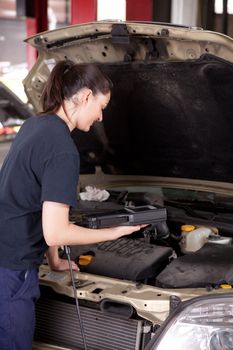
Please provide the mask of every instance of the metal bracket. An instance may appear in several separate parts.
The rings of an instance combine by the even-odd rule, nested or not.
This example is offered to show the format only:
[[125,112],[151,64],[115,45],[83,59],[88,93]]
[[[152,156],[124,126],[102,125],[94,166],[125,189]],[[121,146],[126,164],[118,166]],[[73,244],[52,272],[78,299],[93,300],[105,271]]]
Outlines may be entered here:
[[170,298],[170,313],[176,309],[180,304],[181,303],[181,299],[177,296],[175,295],[171,295]]
[[112,29],[111,33],[112,37],[112,43],[117,44],[122,44],[129,45],[130,43],[129,33],[126,24],[121,23],[117,23],[112,25]]

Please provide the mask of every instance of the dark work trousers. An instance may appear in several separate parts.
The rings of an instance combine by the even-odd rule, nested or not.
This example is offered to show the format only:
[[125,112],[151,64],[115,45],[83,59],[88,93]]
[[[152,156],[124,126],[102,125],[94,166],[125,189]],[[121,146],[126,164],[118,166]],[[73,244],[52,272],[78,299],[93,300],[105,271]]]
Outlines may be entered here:
[[35,325],[35,303],[39,296],[39,292],[38,273],[36,269],[32,270],[13,270],[0,267],[0,350],[32,350],[32,343]]

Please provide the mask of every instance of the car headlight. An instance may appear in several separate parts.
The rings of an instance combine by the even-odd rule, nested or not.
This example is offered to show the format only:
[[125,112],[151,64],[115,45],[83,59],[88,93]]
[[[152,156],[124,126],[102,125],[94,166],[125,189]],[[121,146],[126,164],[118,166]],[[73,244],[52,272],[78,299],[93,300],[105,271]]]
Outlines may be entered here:
[[225,295],[223,296],[211,296],[193,299],[191,302],[186,302],[179,313],[175,312],[159,335],[152,345],[153,339],[151,343],[150,350],[166,350],[170,349],[175,350],[232,350],[233,348],[233,295]]

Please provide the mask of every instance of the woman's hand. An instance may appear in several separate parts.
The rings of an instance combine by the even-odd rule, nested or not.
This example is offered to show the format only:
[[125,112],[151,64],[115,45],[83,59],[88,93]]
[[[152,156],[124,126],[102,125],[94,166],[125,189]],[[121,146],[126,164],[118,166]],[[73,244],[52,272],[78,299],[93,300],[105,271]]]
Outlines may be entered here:
[[[59,259],[54,263],[49,265],[51,269],[51,270],[58,271],[62,271],[69,270],[69,265],[68,260],[64,259]],[[75,262],[71,260],[71,264],[72,270],[77,272],[80,270]]]
[[[46,253],[48,264],[51,270],[58,271],[64,271],[69,269],[69,265],[68,260],[61,259],[59,256],[58,251],[58,247],[56,246],[52,246],[54,247],[49,247]],[[79,269],[77,265],[74,261],[71,261],[71,266],[73,271],[79,271]]]
[[116,239],[126,235],[132,234],[134,232],[138,231],[142,228],[148,225],[144,225],[127,226],[118,226],[107,230],[111,230],[113,237],[112,239]]

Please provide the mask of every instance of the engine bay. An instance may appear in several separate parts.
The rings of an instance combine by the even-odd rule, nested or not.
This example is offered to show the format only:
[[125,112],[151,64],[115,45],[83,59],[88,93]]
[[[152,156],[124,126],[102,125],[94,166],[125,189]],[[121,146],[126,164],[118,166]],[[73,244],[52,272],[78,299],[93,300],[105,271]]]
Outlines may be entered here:
[[[162,288],[217,288],[222,285],[233,285],[233,272],[231,268],[233,261],[232,230],[233,221],[231,217],[232,207],[230,202],[225,199],[224,203],[219,201],[214,204],[210,199],[210,194],[196,193],[190,197],[191,192],[185,194],[186,199],[177,198],[177,193],[170,191],[168,196],[162,196],[157,193],[118,191],[110,191],[110,197],[106,202],[86,201],[80,201],[77,210],[71,212],[71,221],[82,226],[83,215],[93,216],[111,213],[118,213],[125,208],[143,208],[140,206],[152,206],[159,211],[163,209],[166,213],[166,217],[161,217],[160,222],[153,224],[149,221],[147,226],[127,237],[112,241],[89,245],[71,247],[71,256],[79,265],[80,271],[115,278],[139,282]],[[60,256],[64,256],[63,251]]]

